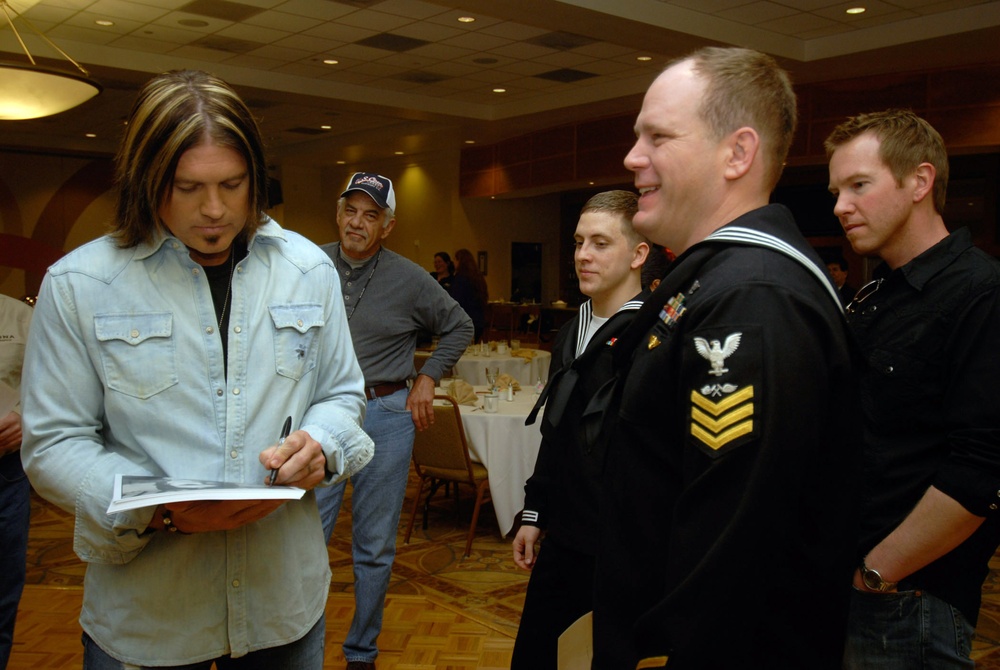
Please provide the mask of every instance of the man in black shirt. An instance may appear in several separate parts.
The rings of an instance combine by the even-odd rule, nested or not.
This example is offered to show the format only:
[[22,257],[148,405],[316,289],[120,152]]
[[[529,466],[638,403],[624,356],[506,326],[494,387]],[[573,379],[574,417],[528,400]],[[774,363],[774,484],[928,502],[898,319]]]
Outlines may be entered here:
[[830,189],[837,199],[835,211],[855,252],[882,258],[873,282],[862,288],[847,309],[849,322],[867,359],[861,394],[865,432],[862,527],[844,668],[971,668],[971,640],[980,605],[981,587],[1000,537],[1000,398],[994,386],[1000,375],[1000,264],[973,245],[967,229],[949,234],[942,217],[948,174],[947,156],[941,136],[925,121],[908,111],[891,110],[853,117],[836,128],[825,143],[830,162]]

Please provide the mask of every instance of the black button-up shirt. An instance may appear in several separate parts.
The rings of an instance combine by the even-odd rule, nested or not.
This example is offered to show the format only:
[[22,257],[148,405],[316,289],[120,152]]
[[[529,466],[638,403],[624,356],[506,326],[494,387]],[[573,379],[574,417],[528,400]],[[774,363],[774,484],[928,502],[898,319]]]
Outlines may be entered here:
[[865,495],[860,552],[865,553],[896,528],[932,484],[974,514],[988,518],[976,533],[957,548],[904,580],[899,588],[924,589],[958,608],[974,624],[978,616],[981,586],[988,572],[987,564],[1000,541],[1000,394],[1000,263],[974,246],[967,229],[955,232],[907,264],[893,271],[883,264],[876,271],[879,288],[849,309],[848,318],[869,365],[863,374],[861,402],[865,417]]

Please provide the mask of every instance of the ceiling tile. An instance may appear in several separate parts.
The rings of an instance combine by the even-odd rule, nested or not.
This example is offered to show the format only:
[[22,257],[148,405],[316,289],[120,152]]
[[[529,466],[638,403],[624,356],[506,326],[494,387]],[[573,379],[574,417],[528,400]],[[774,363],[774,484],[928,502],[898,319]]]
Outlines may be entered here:
[[423,20],[443,13],[448,10],[442,6],[419,0],[385,0],[377,5],[378,11],[410,18]]
[[300,49],[294,49],[274,44],[262,45],[255,49],[249,53],[253,56],[283,63],[295,62],[307,59],[312,56],[312,52],[305,51]]
[[150,24],[131,33],[130,35],[139,39],[148,38],[178,45],[187,44],[199,38],[203,34],[186,28],[180,28],[158,23],[156,24]]
[[309,35],[305,35],[300,33],[287,36],[275,42],[276,46],[293,49],[318,55],[326,54],[335,49],[344,45],[344,42],[321,38]]
[[547,55],[551,55],[553,51],[545,47],[518,42],[496,47],[488,48],[488,51],[516,59],[522,59],[527,60],[540,58]]
[[476,52],[469,49],[460,48],[451,45],[435,44],[434,43],[413,49],[410,53],[416,55],[437,60],[455,60],[465,58]]
[[508,39],[486,34],[482,32],[468,33],[447,39],[442,41],[443,44],[449,45],[461,48],[485,51],[506,46],[512,42]]
[[99,14],[110,19],[125,19],[145,23],[152,21],[169,12],[169,10],[162,8],[151,7],[147,5],[140,5],[133,2],[125,2],[121,0],[100,0],[88,6],[86,12],[93,14]]
[[265,44],[279,41],[289,37],[302,38],[286,31],[256,25],[240,24],[235,24],[221,30],[216,34]]
[[745,4],[748,4],[748,0],[656,0],[662,3],[696,11],[709,14],[713,14]]
[[234,22],[238,22],[261,12],[261,8],[237,2],[232,2],[228,0],[192,0],[180,8],[180,11],[193,14]]
[[534,26],[530,26],[514,22],[506,21],[483,27],[478,32],[517,41],[526,41],[544,34],[550,31]]
[[203,60],[212,63],[225,61],[233,56],[233,54],[218,50],[199,47],[192,45],[187,45],[176,48],[171,54],[176,57],[197,60]]
[[137,37],[133,35],[125,35],[108,44],[113,47],[121,49],[127,49],[151,53],[166,53],[175,49],[177,45],[169,42],[152,39],[147,36]]
[[[501,20],[493,17],[488,16],[480,12],[471,12],[464,10],[452,10],[427,18],[428,21],[461,28],[465,27],[469,31],[481,31],[486,27],[494,25],[501,22]],[[471,16],[477,19],[471,23],[465,23],[459,22],[459,17]]]
[[622,45],[612,44],[605,42],[596,42],[589,45],[582,46],[573,50],[574,53],[595,58],[612,58],[627,54],[635,54],[634,47],[627,45]]
[[315,26],[317,22],[315,18],[305,17],[287,12],[275,11],[266,11],[244,21],[243,24],[262,26],[279,30],[297,33],[305,31]]
[[717,15],[722,18],[749,25],[753,25],[795,14],[796,10],[774,2],[760,1],[747,4],[721,11]]
[[280,11],[310,17],[323,21],[334,21],[357,10],[349,6],[333,2],[314,0],[288,0],[274,8]]
[[381,32],[389,31],[412,22],[410,18],[402,17],[371,10],[362,10],[341,17],[338,21],[346,25]]
[[787,35],[794,35],[809,30],[815,30],[823,28],[833,23],[831,19],[824,18],[814,14],[804,13],[798,14],[762,23],[756,27]]
[[377,34],[378,32],[352,26],[348,26],[335,23],[327,23],[318,25],[303,32],[302,34],[333,40],[345,43],[352,43],[360,39]]
[[[79,26],[75,26],[65,22],[56,26],[47,32],[47,37],[57,44],[64,40],[71,40],[84,43],[101,45],[108,44],[118,38],[120,35],[101,30],[94,26],[95,29]],[[33,55],[37,55],[33,49],[32,51]]]

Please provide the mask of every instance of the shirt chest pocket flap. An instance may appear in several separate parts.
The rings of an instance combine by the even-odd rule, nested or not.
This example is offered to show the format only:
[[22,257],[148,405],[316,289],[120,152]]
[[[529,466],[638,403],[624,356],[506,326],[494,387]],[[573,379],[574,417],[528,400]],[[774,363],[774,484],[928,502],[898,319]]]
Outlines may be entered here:
[[106,384],[109,389],[142,399],[146,399],[178,383],[174,341],[172,334],[172,314],[168,312],[101,314],[94,316],[95,327]]
[[298,380],[315,367],[318,354],[318,342],[322,328],[325,324],[322,305],[317,304],[287,304],[270,306],[269,310],[274,324],[274,349],[276,372],[287,377]]

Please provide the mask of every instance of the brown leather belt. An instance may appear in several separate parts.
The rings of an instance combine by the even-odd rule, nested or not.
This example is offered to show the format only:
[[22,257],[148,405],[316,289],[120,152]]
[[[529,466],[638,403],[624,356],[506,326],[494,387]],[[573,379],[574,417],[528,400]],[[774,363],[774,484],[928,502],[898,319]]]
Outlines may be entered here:
[[392,382],[379,384],[365,388],[365,391],[367,398],[373,400],[380,397],[386,396],[406,388],[407,386],[406,382]]

